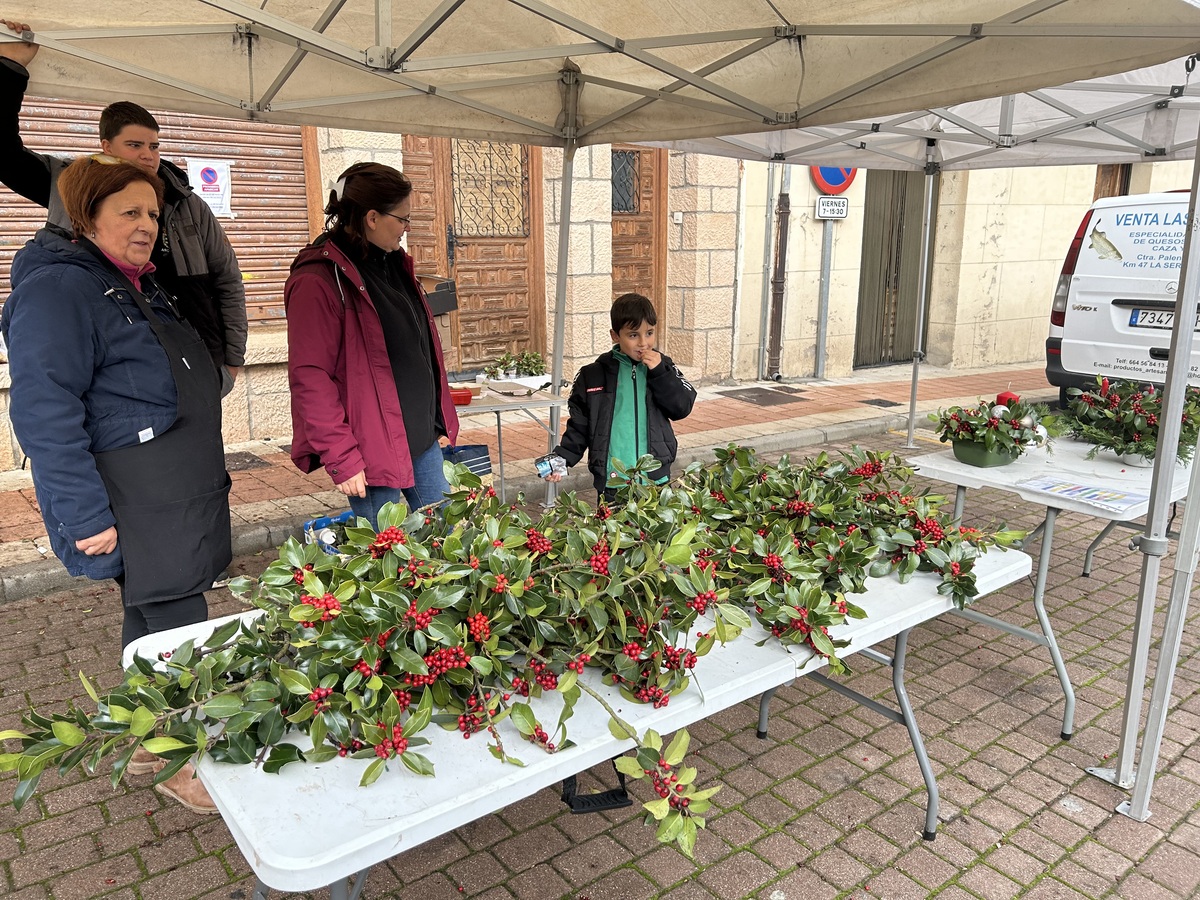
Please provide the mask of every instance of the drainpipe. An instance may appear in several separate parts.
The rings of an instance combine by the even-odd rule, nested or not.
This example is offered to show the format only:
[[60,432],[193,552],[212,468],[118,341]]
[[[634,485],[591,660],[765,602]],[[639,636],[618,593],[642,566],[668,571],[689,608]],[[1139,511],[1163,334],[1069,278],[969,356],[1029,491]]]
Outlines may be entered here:
[[767,360],[767,377],[776,381],[782,380],[781,364],[783,320],[787,267],[787,255],[790,215],[790,168],[785,167],[776,211],[777,217],[776,237],[774,251],[774,271],[771,283],[771,305]]
[[773,231],[773,206],[775,199],[775,183],[778,163],[769,163],[768,168],[768,178],[764,216],[762,274],[760,309],[758,360],[758,379],[764,381],[767,377],[767,336],[769,324],[771,265],[771,253],[772,245],[769,237]]

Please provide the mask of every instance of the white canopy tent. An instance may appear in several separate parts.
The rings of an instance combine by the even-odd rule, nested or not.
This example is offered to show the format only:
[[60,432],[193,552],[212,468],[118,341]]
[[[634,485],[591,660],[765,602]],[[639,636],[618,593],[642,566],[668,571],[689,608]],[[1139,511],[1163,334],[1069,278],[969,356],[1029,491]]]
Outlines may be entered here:
[[[912,157],[912,139],[922,144],[934,124],[909,109],[939,110],[997,95],[1034,96],[1043,88],[1151,66],[1200,50],[1200,0],[886,0],[653,0],[357,0],[115,0],[102,4],[65,0],[16,0],[4,15],[30,24],[42,49],[31,69],[32,94],[92,101],[129,98],[146,106],[288,123],[524,142],[564,149],[552,380],[561,383],[573,154],[578,146],[623,141],[680,141],[777,130],[769,155],[789,153],[783,129],[831,127],[822,139],[839,162],[861,164],[839,152],[848,138],[836,123],[892,120],[898,144],[868,142],[879,159],[927,161],[924,149]],[[988,136],[966,127],[956,159],[989,152]],[[1005,125],[1015,100],[994,125],[999,146],[1012,143]],[[1012,166],[1026,151],[1017,146],[992,154]],[[1088,104],[1073,94],[1068,118],[1090,115]],[[1163,145],[1150,134],[1133,130],[1134,144]],[[1118,127],[1098,120],[1087,140]]]

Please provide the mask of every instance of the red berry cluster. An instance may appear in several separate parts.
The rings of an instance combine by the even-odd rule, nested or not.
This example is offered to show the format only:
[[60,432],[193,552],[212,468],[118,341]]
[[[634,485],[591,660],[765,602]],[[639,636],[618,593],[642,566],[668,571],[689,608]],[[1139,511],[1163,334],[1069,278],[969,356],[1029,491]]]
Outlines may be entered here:
[[606,504],[602,504],[597,507],[595,514],[597,519],[602,520],[600,521],[607,520],[612,515],[612,511]]
[[432,608],[422,612],[417,612],[417,604],[412,603],[404,613],[404,619],[408,621],[413,630],[420,631],[426,629],[434,616],[440,612],[437,608]]
[[526,532],[527,541],[525,545],[528,550],[533,553],[549,553],[553,546],[547,537],[535,528],[529,528]]
[[548,752],[554,752],[556,748],[555,744],[549,741],[549,736],[540,725],[535,725],[534,733],[527,738],[533,743],[543,745]]
[[315,703],[314,714],[321,712],[328,707],[327,698],[333,694],[332,688],[317,687],[308,695],[308,699]]
[[672,808],[685,809],[689,806],[690,802],[688,797],[679,796],[685,791],[685,786],[679,783],[679,778],[665,759],[660,758],[658,765],[655,769],[645,769],[643,773],[651,779],[651,788],[662,798],[669,799],[669,804]]
[[[388,641],[396,630],[395,628],[391,628],[379,635],[374,640],[378,647],[382,649],[385,648]],[[364,640],[364,643],[369,643],[372,641],[369,637]]]
[[644,648],[642,644],[631,641],[622,646],[622,651],[630,660],[637,660],[641,655]]
[[714,499],[723,504],[727,504],[728,501],[724,492],[714,490],[710,492],[710,496]]
[[661,688],[656,685],[649,685],[641,688],[634,692],[634,695],[638,701],[645,703],[652,703],[655,708],[661,708],[669,704],[669,695]]
[[376,559],[382,558],[391,547],[397,544],[407,544],[407,537],[401,529],[391,526],[378,533],[369,548],[370,555]]
[[471,638],[479,644],[485,641],[491,636],[489,619],[486,614],[479,612],[468,617],[466,621]]
[[770,552],[765,555],[763,559],[765,565],[768,569],[775,570],[782,567],[782,560],[780,556],[774,552]]
[[694,565],[702,572],[710,569],[715,573],[717,566],[717,561],[715,558],[716,551],[712,548],[704,548],[697,552]]
[[419,571],[426,564],[425,560],[412,557],[406,565],[398,567],[396,575],[401,576],[407,571],[410,575],[409,579],[405,582],[405,586],[411,588],[417,585],[418,579],[426,577],[430,577],[428,573]]
[[353,670],[356,671],[365,678],[369,678],[378,672],[382,663],[378,659],[373,666],[364,660],[360,660],[353,666]]
[[530,688],[528,682],[523,678],[519,676],[515,676],[512,681],[512,690],[522,697],[528,697],[530,693]]
[[957,576],[961,574],[961,565],[957,562],[953,561],[949,564],[949,568],[952,576]]
[[469,665],[470,657],[461,646],[438,648],[425,656],[424,660],[429,674],[421,675],[406,673],[404,677],[407,684],[418,686],[425,686],[432,685],[439,676],[452,669],[459,668],[465,668]]
[[[535,681],[544,690],[552,691],[557,689],[558,685],[558,676],[543,662],[535,658],[529,661],[529,669],[535,673]],[[516,688],[516,679],[514,679],[514,688]]]
[[814,507],[813,503],[796,499],[792,499],[786,505],[786,511],[789,516],[794,517],[802,517],[808,515]]
[[412,695],[409,691],[398,689],[393,689],[393,695],[397,701],[401,711],[406,710],[412,703]]
[[940,523],[934,518],[920,519],[915,512],[910,514],[914,519],[914,526],[923,539],[931,543],[937,543],[943,540],[945,536],[944,530]]
[[365,746],[359,739],[353,739],[349,745],[343,744],[339,744],[338,755],[344,758],[350,754],[360,750]]
[[691,669],[695,667],[697,660],[697,655],[686,647],[666,646],[663,651],[663,665],[666,670]]
[[314,567],[311,563],[309,564],[305,564],[303,568],[299,568],[295,569],[293,579],[298,586],[303,584],[304,576],[306,571],[313,571]]
[[705,614],[708,604],[717,602],[717,597],[714,591],[699,592],[695,597],[688,601],[686,605],[700,614]]
[[881,461],[875,460],[871,460],[852,470],[849,474],[866,478],[873,477],[879,475],[883,470],[883,465]]
[[592,661],[592,657],[586,653],[581,653],[567,664],[568,669],[581,675],[583,674],[583,667]]
[[375,745],[375,754],[381,759],[389,759],[402,754],[407,750],[408,742],[403,736],[403,729],[398,723],[392,727],[392,737],[383,739],[379,744]]
[[324,622],[328,622],[340,615],[341,609],[340,602],[331,594],[326,593],[323,597],[318,598],[302,595],[300,599],[300,603],[309,605],[317,609],[322,610],[320,620]]
[[509,586],[507,576],[502,573],[495,575],[496,583],[492,590],[496,593],[504,593],[507,591]]
[[592,553],[589,559],[589,563],[594,573],[598,575],[607,575],[610,558],[610,553],[609,548],[606,542],[602,540],[596,542],[591,549]]

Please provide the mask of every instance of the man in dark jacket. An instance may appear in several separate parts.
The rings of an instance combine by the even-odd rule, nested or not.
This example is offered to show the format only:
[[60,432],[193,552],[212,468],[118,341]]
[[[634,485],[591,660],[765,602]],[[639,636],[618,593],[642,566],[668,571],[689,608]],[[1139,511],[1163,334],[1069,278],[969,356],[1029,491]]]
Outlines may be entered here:
[[[237,259],[225,233],[205,202],[192,191],[183,171],[159,157],[158,122],[144,108],[126,101],[107,106],[100,118],[100,146],[104,153],[131,162],[161,177],[166,189],[163,213],[153,256],[159,283],[176,297],[182,315],[197,329],[222,376],[222,395],[229,392],[245,360],[247,325],[244,289]],[[34,43],[6,42],[0,45],[0,180],[13,191],[48,209],[47,222],[69,231],[70,225],[57,190],[58,177],[71,160],[36,153],[24,147],[19,130],[19,116],[29,78],[27,67],[40,48]],[[29,29],[27,25],[0,19],[0,23],[19,34]]]
[[[612,499],[621,479],[613,464],[614,460],[629,468],[644,455],[652,455],[662,466],[649,476],[658,483],[668,479],[678,446],[670,421],[684,418],[691,412],[697,393],[670,359],[654,349],[656,313],[648,297],[630,292],[617,299],[610,310],[612,349],[578,371],[568,403],[569,417],[562,440],[553,452],[573,467],[586,452],[595,487],[602,498]],[[551,473],[545,480],[560,481],[561,474]]]

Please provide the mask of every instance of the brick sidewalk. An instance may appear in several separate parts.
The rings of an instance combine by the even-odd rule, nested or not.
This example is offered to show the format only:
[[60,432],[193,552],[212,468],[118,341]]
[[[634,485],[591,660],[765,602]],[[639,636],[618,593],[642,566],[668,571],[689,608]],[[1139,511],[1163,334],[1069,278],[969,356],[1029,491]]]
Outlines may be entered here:
[[[1200,877],[1200,665],[1193,614],[1185,638],[1150,821],[1139,824],[1112,811],[1128,794],[1084,773],[1116,752],[1139,563],[1120,535],[1101,545],[1093,578],[1080,577],[1081,553],[1099,528],[1095,521],[1064,512],[1058,520],[1046,602],[1078,696],[1075,738],[1059,740],[1063,698],[1046,651],[995,630],[950,617],[915,629],[909,643],[908,686],[942,793],[941,825],[935,842],[921,841],[925,795],[906,731],[806,679],[777,692],[768,740],[757,739],[755,704],[739,705],[694,727],[690,760],[705,785],[722,785],[692,861],[659,844],[634,810],[571,816],[552,788],[394,858],[371,873],[363,897],[433,900],[744,900],[870,900],[1002,900],[1019,897],[1035,900],[1185,900],[1196,896]],[[41,792],[20,814],[0,804],[0,895],[16,900],[105,897],[123,900],[247,900],[254,880],[222,821],[194,816],[150,791],[148,777],[128,779],[114,791],[106,779],[46,775]],[[28,703],[53,706],[83,699],[78,669],[109,685],[117,679],[120,616],[110,586],[84,589],[0,605],[5,638],[0,664],[0,727],[11,727]],[[972,522],[1032,528],[1041,512],[1006,493],[970,492],[966,513]],[[982,601],[981,609],[1027,628],[1034,624],[1030,582],[1019,582]],[[890,704],[890,672],[860,658],[847,684]],[[893,432],[862,442],[876,449],[897,449],[904,439]],[[238,608],[224,592],[212,592],[213,616]],[[12,796],[13,775],[0,776],[0,797]],[[644,782],[630,788],[638,801],[646,799]],[[595,776],[584,776],[581,790],[599,785]],[[330,896],[323,891],[272,898]]]

